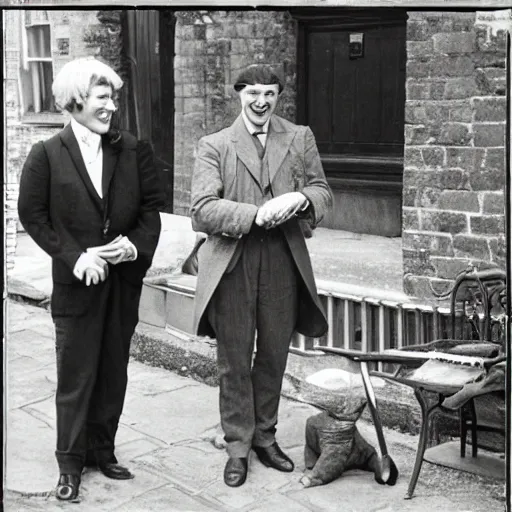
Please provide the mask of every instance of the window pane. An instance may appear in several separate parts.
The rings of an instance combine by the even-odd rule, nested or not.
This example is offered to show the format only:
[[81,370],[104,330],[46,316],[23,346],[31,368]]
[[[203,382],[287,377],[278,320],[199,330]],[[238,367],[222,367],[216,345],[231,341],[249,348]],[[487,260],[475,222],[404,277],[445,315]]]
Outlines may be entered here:
[[27,27],[28,58],[51,58],[50,25],[40,25],[40,26]]
[[51,89],[53,78],[52,65],[48,62],[30,62],[30,72],[28,78],[31,82],[31,87],[27,88],[30,92],[26,100],[27,112],[31,113],[50,112],[57,112],[55,107]]

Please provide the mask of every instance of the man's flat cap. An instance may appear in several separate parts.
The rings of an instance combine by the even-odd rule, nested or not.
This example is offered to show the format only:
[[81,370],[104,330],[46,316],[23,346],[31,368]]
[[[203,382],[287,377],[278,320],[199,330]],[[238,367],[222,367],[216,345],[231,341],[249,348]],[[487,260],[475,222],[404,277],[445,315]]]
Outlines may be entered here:
[[283,82],[279,76],[271,66],[266,64],[253,64],[244,69],[239,75],[234,85],[234,89],[238,92],[243,89],[247,85],[256,85],[254,84],[270,85],[277,84],[279,87],[279,93],[281,93],[284,88]]

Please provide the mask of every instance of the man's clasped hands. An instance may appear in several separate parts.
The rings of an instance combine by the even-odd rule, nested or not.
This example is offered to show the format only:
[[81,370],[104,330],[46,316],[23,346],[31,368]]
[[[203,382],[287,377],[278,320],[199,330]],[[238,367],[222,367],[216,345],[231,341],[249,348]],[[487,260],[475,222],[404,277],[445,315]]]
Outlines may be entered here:
[[309,203],[307,199],[301,192],[290,192],[273,198],[262,205],[258,210],[255,220],[256,224],[267,229],[277,226],[287,221],[299,212],[305,209]]
[[119,235],[113,240],[105,245],[88,248],[86,252],[82,253],[75,265],[74,269],[74,273],[80,280],[84,280],[86,285],[95,284],[105,280],[108,276],[109,264],[115,265],[127,261],[133,261],[136,257],[136,249],[126,236]]

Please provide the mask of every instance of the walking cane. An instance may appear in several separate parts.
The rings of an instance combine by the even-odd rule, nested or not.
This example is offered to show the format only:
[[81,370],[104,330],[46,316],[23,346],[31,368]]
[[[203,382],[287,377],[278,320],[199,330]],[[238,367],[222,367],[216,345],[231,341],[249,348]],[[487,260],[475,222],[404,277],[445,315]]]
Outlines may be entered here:
[[380,466],[381,464],[380,475],[375,474],[375,478],[380,484],[395,485],[399,474],[398,470],[392,458],[388,453],[381,422],[377,407],[375,395],[368,371],[368,363],[365,361],[360,361],[360,370],[366,394],[371,415],[376,431],[381,457]]

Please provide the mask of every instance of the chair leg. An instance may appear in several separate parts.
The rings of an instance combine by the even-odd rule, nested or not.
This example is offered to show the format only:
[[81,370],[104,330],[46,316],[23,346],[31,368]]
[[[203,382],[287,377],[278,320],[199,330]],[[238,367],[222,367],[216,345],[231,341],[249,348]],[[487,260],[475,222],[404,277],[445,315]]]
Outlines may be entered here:
[[478,427],[475,404],[473,398],[470,401],[471,420],[472,452],[472,457],[475,458],[477,457],[478,449],[477,431]]
[[438,406],[438,403],[433,406],[429,406],[426,399],[422,394],[421,390],[415,389],[414,392],[417,399],[420,405],[422,414],[422,423],[416,456],[414,468],[405,498],[406,499],[411,499],[415,489],[422,465],[425,451],[427,446],[430,420],[431,414]]
[[464,459],[466,452],[466,446],[467,428],[467,424],[464,412],[462,407],[459,411],[460,435],[460,457]]

